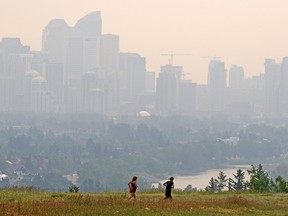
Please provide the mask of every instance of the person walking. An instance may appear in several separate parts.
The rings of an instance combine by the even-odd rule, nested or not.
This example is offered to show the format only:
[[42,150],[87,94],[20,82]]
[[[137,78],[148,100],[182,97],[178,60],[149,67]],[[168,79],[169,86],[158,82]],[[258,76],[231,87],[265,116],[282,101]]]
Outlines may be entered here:
[[129,201],[132,197],[135,201],[136,197],[136,191],[138,187],[138,185],[137,181],[138,177],[137,176],[133,176],[132,180],[128,182],[129,191],[131,195],[130,196],[128,199]]
[[174,187],[174,181],[173,183],[174,177],[170,177],[169,180],[169,181],[164,182],[163,185],[164,186],[166,187],[165,192],[165,196],[164,200],[167,199],[172,199],[172,195],[171,194],[172,190]]

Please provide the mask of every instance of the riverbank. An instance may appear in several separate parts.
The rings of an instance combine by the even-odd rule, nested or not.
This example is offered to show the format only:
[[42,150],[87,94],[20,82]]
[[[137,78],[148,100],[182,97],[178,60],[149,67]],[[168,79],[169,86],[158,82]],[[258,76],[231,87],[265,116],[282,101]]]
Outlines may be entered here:
[[[236,173],[238,169],[242,169],[245,173],[245,178],[248,178],[247,170],[252,166],[250,165],[235,165],[231,166],[228,166],[224,168],[215,169],[211,169],[206,171],[201,172],[195,175],[185,176],[179,175],[175,175],[174,178],[174,184],[175,189],[180,189],[184,190],[189,184],[192,185],[193,188],[197,188],[197,190],[204,190],[206,186],[208,186],[211,177],[216,178],[219,174],[220,171],[224,172],[224,173],[227,177],[228,178],[233,178],[233,174],[237,174]],[[160,182],[162,183],[168,180],[161,180]]]

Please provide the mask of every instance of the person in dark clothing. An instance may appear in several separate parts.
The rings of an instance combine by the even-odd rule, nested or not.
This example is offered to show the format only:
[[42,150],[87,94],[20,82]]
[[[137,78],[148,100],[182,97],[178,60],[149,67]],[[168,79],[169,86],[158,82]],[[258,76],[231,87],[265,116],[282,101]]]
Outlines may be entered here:
[[163,185],[164,186],[166,187],[165,192],[165,198],[163,199],[172,199],[172,195],[171,194],[172,190],[174,187],[174,181],[173,183],[174,177],[170,177],[169,180],[169,181],[164,182]]
[[132,198],[134,198],[135,201],[136,197],[136,192],[138,185],[137,181],[138,177],[137,176],[133,176],[132,180],[128,182],[129,191],[131,195],[128,199],[129,200]]

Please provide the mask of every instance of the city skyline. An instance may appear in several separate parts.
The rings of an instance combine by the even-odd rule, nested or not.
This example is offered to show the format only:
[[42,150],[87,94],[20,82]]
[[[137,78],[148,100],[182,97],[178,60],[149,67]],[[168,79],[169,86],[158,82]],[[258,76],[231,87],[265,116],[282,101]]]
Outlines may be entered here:
[[1,0],[0,5],[2,17],[0,21],[1,28],[0,38],[9,37],[19,37],[23,44],[30,46],[32,50],[41,50],[41,39],[42,31],[51,19],[64,19],[70,26],[74,26],[77,20],[92,11],[101,11],[103,26],[103,32],[120,35],[120,52],[136,52],[145,57],[147,70],[159,73],[161,65],[165,65],[170,61],[169,56],[161,56],[172,52],[179,54],[183,53],[192,55],[186,56],[174,56],[173,64],[183,66],[187,78],[197,83],[207,83],[208,62],[215,56],[220,56],[227,70],[234,64],[244,67],[245,77],[250,77],[264,72],[264,63],[266,58],[272,58],[279,62],[284,56],[288,55],[288,49],[285,43],[288,35],[288,31],[284,28],[287,15],[288,2],[281,0],[276,2],[269,0],[242,1],[238,0],[232,1],[225,0],[219,1],[206,0],[202,1],[193,1],[186,0],[169,2],[160,0],[156,2],[151,0],[141,1],[134,1],[124,0],[120,2],[114,0],[96,1],[89,0],[84,3],[79,1],[70,2],[64,0],[60,3],[55,1],[48,2],[44,1],[29,0],[22,2],[14,0],[7,1]]

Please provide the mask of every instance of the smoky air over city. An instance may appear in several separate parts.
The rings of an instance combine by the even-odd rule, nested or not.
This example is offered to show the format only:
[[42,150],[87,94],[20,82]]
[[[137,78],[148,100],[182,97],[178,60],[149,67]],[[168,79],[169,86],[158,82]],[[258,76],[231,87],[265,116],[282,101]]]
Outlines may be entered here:
[[[128,183],[134,175],[138,177],[138,192],[152,189],[161,190],[165,181],[174,177],[175,189],[186,191],[257,190],[252,180],[258,172],[276,184],[263,185],[270,191],[276,190],[278,176],[287,184],[288,176],[288,58],[287,1],[255,0],[251,1],[229,0],[181,0],[163,1],[141,0],[73,1],[64,0],[60,3],[31,0],[23,1],[1,0],[0,5],[2,17],[0,23],[0,187],[33,187],[48,191],[67,192],[71,191],[90,192],[125,191]],[[240,178],[242,182],[241,187],[236,183]]]

